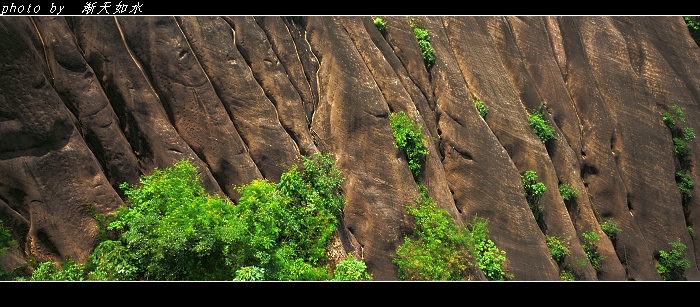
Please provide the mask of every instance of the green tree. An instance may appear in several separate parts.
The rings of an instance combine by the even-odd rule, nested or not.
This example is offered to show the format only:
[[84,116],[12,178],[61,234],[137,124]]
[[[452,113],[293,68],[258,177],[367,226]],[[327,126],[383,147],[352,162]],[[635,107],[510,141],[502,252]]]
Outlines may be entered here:
[[424,29],[420,27],[414,23],[409,24],[413,30],[416,37],[423,56],[425,65],[428,70],[435,64],[435,51],[432,46],[430,42],[430,36],[428,30]]
[[669,251],[660,250],[656,259],[656,266],[658,272],[664,280],[682,280],[684,270],[690,268],[690,261],[685,258],[686,250],[686,245],[680,242],[668,242],[673,248]]
[[538,109],[532,110],[528,116],[529,122],[535,133],[542,142],[546,144],[551,141],[557,140],[557,137],[555,135],[555,130],[549,120],[544,119],[543,110],[543,106],[540,106]]
[[[399,278],[403,280],[463,280],[467,278],[465,271],[469,265],[474,265],[481,269],[487,277],[493,280],[502,280],[509,279],[513,277],[506,273],[503,266],[506,259],[506,251],[499,250],[489,238],[487,220],[476,217],[470,225],[471,229],[456,224],[447,211],[439,208],[435,201],[427,195],[427,188],[419,184],[420,197],[416,199],[416,206],[407,206],[407,213],[415,218],[416,225],[413,232],[410,236],[405,236],[403,244],[396,249],[396,256],[393,260],[399,270]],[[471,259],[476,259],[474,264]]]
[[547,190],[547,187],[541,182],[537,182],[538,176],[534,171],[530,170],[526,170],[521,176],[521,181],[523,185],[525,194],[526,200],[536,220],[541,223],[543,209],[539,202],[541,198]]
[[345,259],[338,263],[333,273],[333,281],[365,281],[373,279],[366,271],[367,267],[364,261],[358,259],[352,254],[348,254]]
[[386,35],[386,30],[387,22],[380,17],[373,17],[373,22],[375,26],[379,31],[382,35]]
[[415,181],[419,183],[419,177],[422,165],[428,152],[426,140],[419,122],[410,118],[406,113],[402,111],[391,113],[390,118],[391,126],[396,144],[396,147],[403,150],[407,156],[409,169],[413,175]]

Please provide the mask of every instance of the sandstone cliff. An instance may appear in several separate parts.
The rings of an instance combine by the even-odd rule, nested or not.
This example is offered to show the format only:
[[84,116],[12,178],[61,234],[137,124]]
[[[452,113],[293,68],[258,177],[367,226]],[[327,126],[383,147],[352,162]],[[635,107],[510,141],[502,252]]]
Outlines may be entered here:
[[[687,280],[699,280],[700,238],[689,233],[700,216],[700,198],[696,192],[685,202],[676,184],[675,173],[682,165],[696,183],[700,177],[693,167],[695,154],[679,162],[670,133],[661,116],[675,104],[686,113],[685,127],[700,129],[700,53],[681,17],[570,17],[386,16],[386,33],[379,32],[369,16],[231,17],[46,17],[0,17],[0,217],[19,244],[0,260],[6,271],[26,262],[29,256],[58,261],[68,256],[83,262],[97,242],[97,225],[89,210],[108,214],[123,203],[119,183],[137,183],[140,176],[184,158],[196,164],[207,191],[238,199],[234,187],[260,177],[275,181],[296,158],[316,152],[333,152],[346,179],[343,188],[346,200],[338,251],[361,254],[375,280],[397,280],[397,269],[390,258],[414,225],[405,208],[419,194],[404,155],[395,145],[388,115],[395,111],[417,114],[431,143],[420,181],[428,187],[432,198],[458,221],[469,221],[476,215],[488,219],[491,238],[507,255],[506,269],[518,280],[559,280],[559,265],[550,257],[545,235],[570,238],[571,257],[567,260],[580,280],[660,280],[653,256],[678,240],[687,246],[691,266],[684,275]],[[527,204],[519,174],[532,169],[549,189],[542,197],[543,215],[539,225]],[[557,141],[543,144],[529,125],[528,111],[544,106],[544,117],[554,124]],[[437,61],[431,68],[426,67],[410,23],[428,30]],[[584,261],[583,234],[592,231],[600,236],[595,247],[603,257],[599,269]],[[600,224],[612,218],[622,231],[615,240],[608,239]],[[579,196],[566,202],[555,188],[565,182],[581,192]],[[473,103],[478,98],[490,111],[483,119]],[[693,152],[700,154],[698,142],[688,142]]]

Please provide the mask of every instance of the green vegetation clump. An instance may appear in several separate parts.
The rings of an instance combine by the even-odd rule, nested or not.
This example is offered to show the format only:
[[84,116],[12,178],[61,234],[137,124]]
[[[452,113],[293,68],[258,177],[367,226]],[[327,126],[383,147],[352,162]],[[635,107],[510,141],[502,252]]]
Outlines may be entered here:
[[[5,227],[2,220],[0,220],[0,258],[6,253],[8,249],[16,245],[16,241],[12,240],[11,237],[12,233],[9,229]],[[0,265],[0,280],[6,280],[11,279],[11,277]]]
[[528,117],[530,125],[534,130],[535,133],[542,142],[546,144],[551,141],[557,140],[557,137],[555,135],[555,130],[549,120],[544,119],[543,115],[542,106],[539,108],[531,111]]
[[476,108],[479,114],[482,118],[485,118],[489,111],[489,110],[479,99],[475,99],[474,102]]
[[366,271],[367,266],[363,261],[356,259],[353,254],[348,254],[346,258],[337,264],[334,273],[333,281],[356,281],[371,280],[371,277]]
[[575,279],[575,277],[572,271],[568,269],[562,269],[560,273],[560,279],[563,281],[574,281]]
[[470,255],[476,259],[476,264],[490,280],[501,280],[512,279],[511,275],[505,273],[503,266],[506,255],[505,251],[499,250],[488,237],[487,220],[475,217],[470,230],[466,227],[456,225],[447,211],[440,209],[437,205],[427,194],[427,189],[419,184],[421,195],[416,201],[416,207],[407,206],[407,213],[415,218],[416,226],[412,235],[404,237],[404,243],[396,249],[396,256],[393,261],[399,267],[399,278],[403,280],[463,280],[467,278],[465,271],[470,264]]
[[411,26],[418,41],[419,47],[420,47],[426,68],[430,69],[435,63],[435,52],[430,42],[430,38],[428,30],[420,28],[419,26],[414,23],[411,23]]
[[684,202],[687,202],[692,196],[692,192],[694,184],[692,180],[691,176],[684,171],[680,170],[675,173],[675,178],[678,188],[681,193]]
[[557,263],[561,264],[566,256],[570,255],[570,250],[562,241],[559,237],[547,235],[546,238],[546,243],[550,250],[550,255]]
[[540,221],[542,217],[542,213],[543,209],[539,202],[541,198],[547,190],[547,187],[541,182],[536,181],[538,178],[537,173],[531,170],[527,170],[521,175],[521,179],[524,189],[526,200],[536,220]]
[[601,261],[603,260],[603,256],[597,251],[596,242],[600,240],[597,234],[593,231],[590,231],[582,233],[583,239],[582,246],[585,252],[587,258],[595,270],[598,271],[601,269]]
[[335,278],[329,264],[326,248],[337,226],[345,201],[341,193],[342,174],[334,165],[334,158],[329,154],[317,154],[311,157],[303,157],[301,162],[282,175],[278,184],[260,178],[238,188],[241,197],[235,205],[227,199],[206,193],[198,179],[196,168],[188,161],[180,161],[170,168],[154,171],[151,175],[143,176],[137,186],[122,185],[127,197],[126,206],[118,209],[116,215],[111,217],[107,229],[118,232],[117,238],[100,242],[84,266],[63,265],[61,270],[53,263],[40,263],[32,275],[32,280],[155,280],[329,280]]
[[386,35],[386,30],[387,22],[381,18],[379,17],[373,17],[373,22],[375,26],[379,31],[382,35]]
[[568,201],[572,199],[572,198],[580,195],[580,192],[574,188],[569,184],[560,184],[559,187],[559,191],[564,201]]
[[700,16],[683,16],[685,22],[691,36],[697,45],[700,46]]
[[618,236],[622,231],[618,226],[616,222],[611,218],[600,224],[601,229],[608,237],[611,241],[615,242]]
[[409,168],[416,182],[419,182],[419,176],[424,159],[428,152],[426,141],[426,139],[422,131],[421,125],[416,121],[412,119],[403,111],[398,111],[390,115],[391,126],[396,143],[396,147],[402,149],[407,156]]
[[674,280],[682,280],[684,270],[690,268],[690,261],[685,258],[686,250],[686,245],[679,242],[668,242],[672,246],[672,250],[668,251],[661,250],[656,258],[657,263],[656,264],[657,271],[665,281]]

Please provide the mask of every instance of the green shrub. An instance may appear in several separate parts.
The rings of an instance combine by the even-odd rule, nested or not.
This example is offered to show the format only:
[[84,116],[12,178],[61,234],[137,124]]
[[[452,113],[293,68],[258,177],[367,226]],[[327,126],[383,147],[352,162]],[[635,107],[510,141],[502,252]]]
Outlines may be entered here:
[[370,275],[366,272],[367,267],[364,261],[355,258],[353,254],[348,254],[346,258],[337,264],[333,274],[334,275],[333,280],[338,281],[364,281],[372,279]]
[[411,26],[418,41],[419,46],[422,52],[422,54],[426,68],[430,69],[435,63],[435,52],[430,42],[430,38],[428,30],[420,28],[417,24],[411,23]]
[[690,236],[693,237],[694,237],[694,231],[692,227],[691,226],[687,226],[687,230]]
[[17,243],[13,240],[11,238],[12,233],[11,233],[10,229],[5,227],[2,220],[0,220],[0,257],[3,256],[6,251],[10,248],[16,245]]
[[570,255],[570,251],[568,247],[563,243],[559,237],[547,235],[546,238],[546,243],[550,250],[550,254],[553,259],[558,263],[562,263],[564,257]]
[[393,260],[399,270],[399,278],[403,280],[461,280],[465,278],[465,272],[468,262],[468,252],[465,247],[467,243],[466,229],[455,224],[448,212],[440,208],[427,194],[427,189],[419,184],[420,196],[416,200],[416,206],[406,206],[407,213],[415,218],[415,226],[412,236],[404,236],[404,243],[397,248],[396,256]]
[[216,195],[207,195],[198,179],[196,168],[187,161],[180,161],[170,168],[154,171],[151,175],[143,176],[137,186],[122,185],[127,197],[126,206],[118,209],[107,229],[118,232],[118,239],[101,241],[89,258],[82,274],[77,273],[84,268],[67,262],[60,270],[53,263],[37,265],[31,279],[75,280],[81,275],[90,280],[328,280],[331,275],[327,261],[327,245],[337,227],[345,200],[341,193],[342,174],[334,165],[335,159],[329,154],[317,154],[311,157],[303,157],[300,162],[282,175],[277,185],[261,178],[238,188],[241,197],[236,205]]
[[538,109],[532,110],[528,116],[529,122],[535,133],[542,142],[546,144],[551,141],[557,140],[557,137],[555,135],[555,130],[549,120],[544,119],[543,115],[542,106]]
[[381,33],[384,35],[386,34],[386,28],[387,22],[381,18],[379,17],[373,17],[373,22],[375,26],[379,31]]
[[687,202],[692,196],[692,192],[694,183],[690,175],[686,173],[682,170],[680,170],[675,173],[675,178],[678,188],[681,193],[684,202]]
[[482,118],[485,118],[489,111],[489,110],[479,99],[475,99],[474,102],[476,108],[479,114]]
[[422,131],[421,125],[417,121],[413,120],[403,111],[398,111],[390,115],[391,126],[396,144],[396,147],[403,150],[407,156],[409,168],[416,182],[419,182],[419,176],[425,157],[428,153],[426,139]]
[[539,203],[541,198],[547,190],[547,187],[541,182],[536,181],[538,178],[537,173],[531,170],[527,170],[521,175],[521,179],[524,189],[526,200],[531,209],[535,218],[539,221],[542,217],[542,207]]
[[590,231],[582,233],[583,239],[582,246],[585,252],[587,258],[595,270],[598,271],[601,269],[601,262],[603,259],[602,255],[597,251],[596,242],[600,240],[597,234],[593,231]]
[[696,45],[700,46],[700,16],[683,16],[685,22],[689,32],[694,41],[695,41]]
[[600,224],[601,230],[614,242],[622,231],[618,226],[616,222],[611,218]]
[[669,108],[669,110],[665,112],[662,116],[662,120],[666,125],[670,129],[674,129],[677,123],[686,121],[684,113],[681,108],[675,104]]
[[261,281],[265,280],[264,275],[265,277],[265,269],[260,267],[252,266],[246,266],[239,269],[235,272],[235,276],[234,281]]
[[[415,218],[416,224],[413,234],[404,238],[404,243],[396,249],[396,256],[393,260],[399,270],[399,278],[403,280],[466,280],[466,269],[469,265],[477,265],[490,280],[498,280],[513,279],[512,275],[506,273],[503,267],[506,257],[505,251],[499,250],[488,236],[487,220],[476,217],[468,227],[462,226],[457,226],[447,211],[440,209],[436,203],[427,194],[427,188],[419,184],[420,196],[416,201],[416,207],[407,206],[407,213]],[[476,260],[475,264],[470,263],[470,255]]]
[[685,258],[686,250],[686,245],[679,242],[668,242],[672,246],[672,250],[668,251],[661,250],[656,258],[656,267],[663,280],[682,280],[684,270],[690,268],[690,261]]
[[514,278],[511,274],[507,274],[504,269],[504,264],[506,260],[506,252],[497,248],[492,240],[489,239],[489,233],[486,219],[475,216],[471,224],[469,225],[471,229],[468,233],[468,249],[472,251],[472,255],[476,258],[478,266],[490,280],[505,280]]
[[563,281],[574,281],[575,279],[573,272],[568,269],[563,269],[565,270],[561,270],[560,275],[560,279]]
[[568,201],[572,199],[572,198],[580,195],[580,192],[574,188],[569,184],[560,184],[559,187],[559,191],[564,201]]
[[29,279],[22,278],[18,278],[15,280],[22,281],[28,280],[31,281],[81,281],[85,280],[85,274],[84,265],[77,263],[70,259],[67,259],[62,262],[60,268],[57,263],[50,261],[40,262],[33,271]]

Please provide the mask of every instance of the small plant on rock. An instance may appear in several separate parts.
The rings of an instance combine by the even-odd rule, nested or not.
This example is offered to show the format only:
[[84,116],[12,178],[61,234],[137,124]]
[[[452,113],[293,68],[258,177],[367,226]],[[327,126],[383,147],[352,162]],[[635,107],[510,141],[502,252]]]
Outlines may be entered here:
[[570,251],[568,247],[564,244],[560,238],[556,236],[552,236],[546,235],[546,241],[548,248],[549,246],[551,256],[556,262],[561,264],[564,259],[564,257],[570,255]]
[[396,143],[396,147],[402,149],[407,156],[409,168],[416,182],[418,182],[418,180],[423,161],[428,153],[425,137],[422,131],[421,126],[418,122],[412,119],[403,111],[399,111],[391,114],[390,118],[391,126]]
[[559,191],[564,201],[568,201],[572,199],[572,198],[580,195],[580,192],[574,188],[569,184],[560,184],[559,187]]
[[618,226],[616,222],[611,218],[600,224],[601,229],[610,239],[610,240],[614,242],[622,231]]
[[421,28],[417,25],[415,23],[411,23],[411,27],[413,30],[416,37],[423,56],[426,68],[430,69],[435,63],[435,52],[430,42],[430,38],[428,30]]
[[485,118],[489,111],[489,110],[479,99],[475,99],[474,102],[476,108],[479,114],[482,118]]
[[582,233],[583,239],[582,246],[585,252],[587,258],[595,270],[598,271],[601,269],[601,261],[603,260],[603,256],[599,254],[599,253],[595,244],[600,240],[599,236],[593,231],[590,231]]
[[529,122],[535,133],[542,142],[546,144],[551,141],[557,140],[557,137],[555,135],[555,130],[549,120],[544,119],[543,106],[540,106],[538,109],[532,110],[528,116]]
[[379,31],[382,35],[386,35],[386,28],[387,22],[381,18],[379,17],[373,17],[373,22],[375,26]]
[[673,249],[669,251],[660,250],[656,259],[657,260],[656,267],[658,272],[664,280],[682,280],[682,277],[684,270],[690,268],[690,261],[685,258],[686,249],[686,245],[680,242],[669,242]]
[[538,178],[537,173],[531,170],[526,170],[521,176],[521,180],[523,185],[527,203],[528,203],[535,217],[539,221],[542,217],[542,208],[539,202],[541,198],[547,190],[547,187],[541,182],[536,181]]

